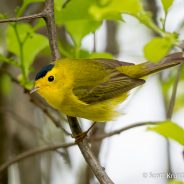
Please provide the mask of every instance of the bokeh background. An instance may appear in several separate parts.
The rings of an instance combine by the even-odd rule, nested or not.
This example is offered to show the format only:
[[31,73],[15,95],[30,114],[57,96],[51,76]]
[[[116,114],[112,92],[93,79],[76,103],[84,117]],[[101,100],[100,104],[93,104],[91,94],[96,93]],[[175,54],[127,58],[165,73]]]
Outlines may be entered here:
[[[174,141],[168,140],[157,134],[147,130],[146,126],[128,130],[119,135],[106,139],[94,146],[98,147],[97,152],[101,163],[109,175],[116,184],[165,184],[169,182],[165,174],[170,173],[183,173],[183,177],[177,179],[184,182],[184,164],[183,147]],[[9,79],[4,79],[8,85],[1,85],[0,96],[0,162],[2,163],[20,153],[26,150],[40,146],[72,141],[70,137],[66,135],[51,122],[40,109],[30,102],[30,97],[24,93],[23,89],[15,84],[10,82]],[[28,158],[9,167],[5,178],[1,183],[8,184],[88,184],[98,183],[91,175],[89,170],[78,148],[76,146],[67,149],[44,153]],[[163,88],[162,86],[164,79],[171,75],[175,76],[177,68],[147,77],[147,82],[143,86],[131,91],[130,96],[119,108],[123,115],[116,120],[99,126],[97,131],[100,134],[106,131],[111,131],[132,124],[140,122],[159,121],[165,120],[168,108],[168,100],[163,94]],[[110,53],[116,58],[123,61],[138,63],[145,61],[143,50],[144,45],[154,36],[153,32],[131,16],[127,15],[123,15],[125,23],[109,21],[104,21],[103,25],[96,31],[95,35],[97,52],[106,52]],[[177,30],[184,20],[184,0],[175,0],[169,12],[166,23],[166,30],[172,32]],[[162,17],[164,13],[160,1],[154,0],[144,0],[145,8],[151,11],[156,22]],[[15,16],[15,8],[23,2],[16,0],[0,0],[0,12],[5,13],[10,17]],[[35,68],[30,77],[33,79],[36,72],[44,65],[50,61],[50,56],[49,49],[45,49],[35,60],[33,67]],[[172,120],[184,127],[184,105],[180,97],[176,102],[176,107],[173,115]],[[94,34],[90,34],[82,40],[82,48],[91,51],[94,49]],[[6,24],[0,24],[0,52],[4,53],[5,47]],[[58,35],[60,40],[71,43],[71,39],[65,31],[63,27],[58,28]],[[44,7],[40,4],[32,4],[26,11],[27,15],[40,11]],[[180,82],[178,90],[178,94],[184,99],[184,83]],[[81,124],[84,130],[90,126],[90,122],[82,119]],[[9,70],[16,76],[19,72],[17,69],[10,67]],[[67,124],[62,115],[62,122],[65,128],[69,130]],[[181,28],[180,33],[181,41],[184,37],[184,32]],[[51,110],[52,114],[58,118],[59,116],[55,111]],[[39,33],[46,34],[45,29],[40,29]],[[157,176],[161,173],[165,175],[162,178]],[[0,63],[0,67],[6,64]],[[169,93],[171,96],[171,88]]]

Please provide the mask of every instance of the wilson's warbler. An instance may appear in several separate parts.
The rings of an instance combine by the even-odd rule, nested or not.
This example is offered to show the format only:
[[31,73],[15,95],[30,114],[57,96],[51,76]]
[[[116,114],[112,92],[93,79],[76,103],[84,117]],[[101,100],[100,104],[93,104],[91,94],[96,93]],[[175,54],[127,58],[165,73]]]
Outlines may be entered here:
[[146,62],[141,64],[135,65],[131,63],[121,62],[116,60],[106,59],[64,59],[56,61],[55,64],[51,64],[44,66],[36,76],[35,81],[35,87],[31,92],[37,91],[41,96],[45,98],[47,102],[55,108],[69,116],[80,117],[95,121],[102,122],[108,121],[114,119],[119,114],[116,110],[116,106],[127,98],[129,90],[143,84],[146,81],[141,78],[149,74],[180,64],[184,58],[183,53],[176,53],[164,58],[161,62],[157,63]]

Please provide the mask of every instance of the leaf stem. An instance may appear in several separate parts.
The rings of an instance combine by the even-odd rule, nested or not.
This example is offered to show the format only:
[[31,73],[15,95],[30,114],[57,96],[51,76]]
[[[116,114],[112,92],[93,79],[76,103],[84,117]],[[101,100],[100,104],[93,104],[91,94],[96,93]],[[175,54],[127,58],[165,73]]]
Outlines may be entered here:
[[13,23],[13,26],[17,40],[18,44],[19,44],[20,58],[20,63],[23,79],[23,80],[25,84],[27,80],[25,68],[24,61],[23,46],[25,42],[27,36],[25,37],[24,42],[22,42],[18,32],[17,26],[16,22],[14,25]]

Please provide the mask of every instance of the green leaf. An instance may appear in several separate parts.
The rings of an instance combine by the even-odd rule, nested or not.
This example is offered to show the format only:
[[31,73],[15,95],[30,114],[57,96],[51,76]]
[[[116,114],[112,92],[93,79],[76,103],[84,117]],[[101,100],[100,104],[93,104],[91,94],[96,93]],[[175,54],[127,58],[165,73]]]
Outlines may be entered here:
[[57,9],[55,6],[55,11],[56,23],[60,25],[65,25],[66,29],[69,33],[74,42],[76,47],[80,48],[81,42],[82,39],[88,34],[95,31],[101,24],[101,21],[95,21],[91,15],[89,13],[89,9],[91,5],[95,3],[95,0],[85,1],[87,0],[71,0],[73,1],[69,1],[65,7],[65,8],[60,9],[61,5],[59,4],[62,2],[58,1],[57,4]]
[[170,180],[168,184],[184,184],[184,182],[177,180],[171,180],[171,182]]
[[90,13],[95,19],[99,21],[105,19],[114,19],[114,17],[119,17],[120,20],[120,15],[123,13],[134,15],[136,15],[142,11],[142,6],[140,2],[140,0],[102,0],[100,1],[96,1],[96,3],[92,6],[90,7],[89,11]]
[[17,24],[15,29],[15,26],[9,25],[7,29],[7,33],[6,38],[8,52],[9,51],[13,53],[18,56],[20,61],[19,61],[21,66],[22,64],[24,67],[25,73],[28,77],[30,65],[32,64],[37,54],[43,49],[48,46],[49,46],[48,39],[44,36],[40,34],[35,33],[32,28],[29,24]]
[[79,20],[77,21],[70,21],[66,23],[65,23],[67,31],[69,32],[74,42],[77,47],[80,47],[81,43],[81,41],[84,37],[85,36],[90,33],[95,31],[101,24],[102,23],[90,20]]
[[100,58],[113,59],[113,57],[110,53],[102,52],[98,53],[94,52],[95,53],[90,54],[89,58],[93,58],[91,59],[96,58]]
[[174,0],[161,0],[165,13],[167,14],[168,10],[171,6],[173,4]]
[[147,129],[155,132],[167,138],[174,140],[179,143],[183,145],[184,145],[184,129],[175,123],[168,121],[164,122],[166,123],[159,124],[153,127],[150,127]]
[[63,3],[63,0],[55,0],[54,3],[54,7],[55,11],[61,11]]
[[45,26],[45,21],[42,19],[38,19],[36,23],[33,28],[34,32],[35,31]]
[[59,41],[59,49],[62,56],[62,57],[66,58],[64,57],[70,58],[90,58],[89,57],[90,54],[89,51],[83,49],[79,49],[78,54],[78,56],[76,57],[76,47],[75,47],[72,45],[68,43],[60,43]]
[[10,77],[6,74],[2,74],[4,75],[1,75],[0,82],[0,86],[2,93],[2,94],[6,96],[10,94],[12,86],[11,83],[12,85]]
[[94,20],[92,16],[89,13],[89,9],[91,5],[95,3],[95,0],[73,0],[68,2],[65,8],[59,9],[59,7],[55,9],[55,15],[56,23],[60,25],[61,25],[69,21],[88,20]]
[[156,37],[154,38],[150,41],[144,46],[144,54],[145,58],[149,60],[149,61],[156,62],[160,61],[161,59],[167,55],[173,46],[177,41],[177,38],[175,34],[174,34],[171,33],[166,36],[162,38],[160,37]]
[[55,13],[56,23],[60,25],[65,25],[67,30],[70,34],[74,42],[77,47],[80,47],[81,43],[81,40],[88,34],[95,31],[101,24],[104,19],[118,20],[122,20],[121,14],[123,13],[127,13],[132,15],[136,15],[140,13],[142,10],[142,6],[139,0],[97,0],[99,1],[93,0],[73,0],[68,2],[64,8],[61,8],[61,1],[58,0],[57,4],[58,4],[55,8]]

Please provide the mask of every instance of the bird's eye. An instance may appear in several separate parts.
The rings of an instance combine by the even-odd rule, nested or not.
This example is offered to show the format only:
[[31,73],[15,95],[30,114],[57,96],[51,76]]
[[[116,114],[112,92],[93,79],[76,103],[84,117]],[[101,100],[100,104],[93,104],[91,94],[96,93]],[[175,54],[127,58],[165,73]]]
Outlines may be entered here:
[[54,81],[54,76],[49,76],[48,79],[49,83],[50,82]]

